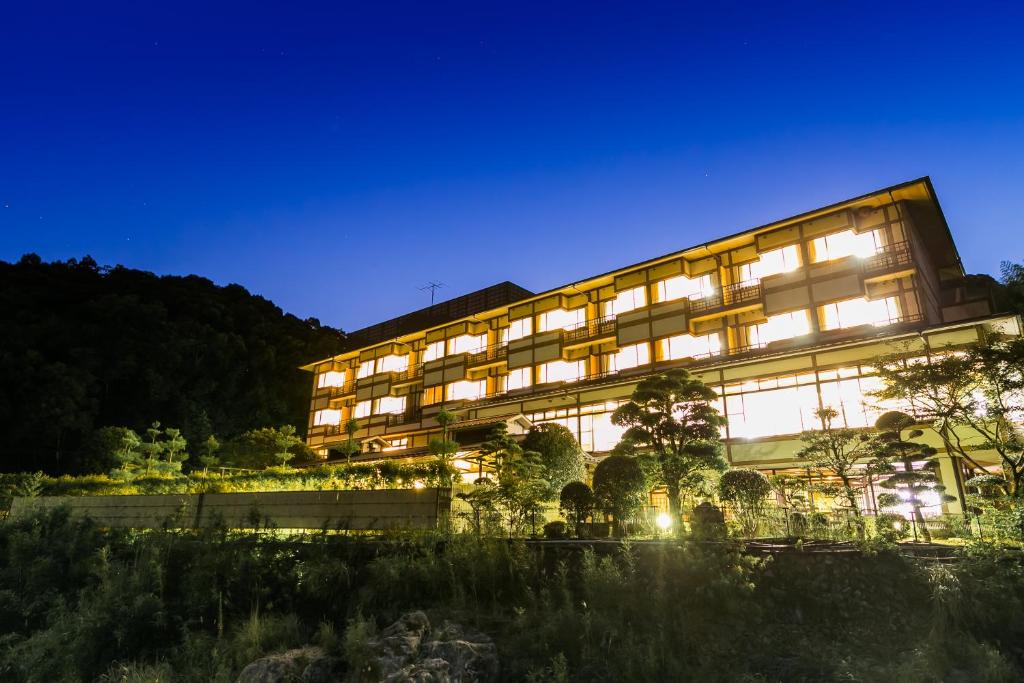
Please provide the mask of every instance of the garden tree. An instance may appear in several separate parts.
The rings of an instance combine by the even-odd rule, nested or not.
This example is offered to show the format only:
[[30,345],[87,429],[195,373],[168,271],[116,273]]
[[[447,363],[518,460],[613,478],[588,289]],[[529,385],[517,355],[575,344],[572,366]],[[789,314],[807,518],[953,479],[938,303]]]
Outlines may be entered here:
[[907,355],[882,358],[877,368],[885,384],[875,395],[879,398],[901,401],[931,418],[931,428],[939,435],[946,452],[964,459],[981,473],[985,469],[972,458],[972,450],[992,450],[998,454],[1008,494],[1015,499],[1024,498],[1024,440],[1019,427],[1024,417],[1024,339],[1003,340],[991,335],[978,344],[959,351],[933,356],[927,364]]
[[428,441],[428,452],[450,468],[459,448],[458,442],[450,438],[450,426],[457,421],[457,416],[442,407],[436,417],[438,423],[442,430],[441,436],[432,438]]
[[149,475],[152,471],[156,463],[159,462],[164,451],[164,444],[161,440],[162,433],[160,421],[154,421],[149,428],[146,429],[146,438],[139,446],[140,453],[145,467],[145,475]]
[[583,479],[586,474],[583,451],[573,434],[565,427],[559,424],[545,423],[531,428],[521,444],[524,450],[538,453],[543,471],[543,478],[551,484],[553,493],[560,491],[567,483]]
[[250,430],[224,444],[221,459],[224,464],[232,467],[252,469],[263,469],[276,465],[282,465],[294,459],[299,462],[312,462],[315,458],[315,454],[297,435],[294,427],[287,425],[278,429],[271,427]]
[[[941,483],[935,471],[937,464],[933,459],[937,452],[935,448],[911,440],[924,436],[921,429],[911,429],[916,423],[916,419],[898,411],[890,411],[880,416],[875,425],[877,432],[872,438],[869,444],[873,459],[873,470],[880,473],[892,473],[890,477],[880,483],[881,487],[899,492],[879,495],[878,502],[880,507],[893,508],[905,503],[911,507],[916,528],[921,530],[925,542],[931,542],[930,532],[925,524],[922,509],[924,504],[923,496],[929,493],[937,495],[941,500],[951,501],[956,499],[944,494],[945,488]],[[915,470],[914,462],[925,461],[925,468]],[[902,435],[905,430],[909,430],[907,440]],[[897,471],[896,464],[903,468]]]
[[492,479],[485,477],[480,477],[474,483],[470,490],[456,493],[456,497],[466,502],[470,507],[472,512],[469,517],[474,531],[478,536],[482,532],[483,523],[487,516],[496,513],[498,508],[498,493],[496,484]]
[[636,458],[623,455],[609,455],[595,467],[593,478],[593,489],[596,506],[614,518],[618,535],[624,533],[626,521],[647,503],[649,491],[644,473]]
[[220,461],[217,454],[220,449],[221,445],[214,435],[210,435],[198,448],[198,461],[202,466],[205,471],[212,467],[216,467]]
[[166,458],[166,462],[170,467],[170,469],[176,469],[180,471],[182,464],[189,456],[185,449],[188,445],[186,440],[182,435],[180,430],[176,428],[166,428],[164,431],[164,437],[163,452]]
[[496,425],[480,448],[481,455],[492,462],[496,476],[495,499],[504,510],[508,520],[510,537],[524,528],[527,520],[532,519],[543,507],[543,502],[553,497],[550,482],[546,480],[543,464],[538,453],[524,450],[513,437],[508,434],[506,424],[502,422]]
[[1001,287],[996,288],[996,299],[999,310],[1008,310],[1020,314],[1024,314],[1024,264],[1005,261],[1000,264],[1000,281]]
[[350,464],[352,456],[356,454],[360,451],[360,446],[355,440],[355,434],[360,430],[360,423],[354,418],[349,418],[342,427],[347,437],[345,443],[332,449],[345,455],[346,463]]
[[801,434],[801,441],[805,444],[796,456],[800,459],[807,460],[815,467],[826,471],[840,480],[840,490],[847,512],[851,515],[859,537],[863,539],[864,533],[863,517],[857,499],[858,493],[857,472],[855,466],[859,460],[868,456],[867,445],[867,436],[863,431],[835,426],[834,421],[838,414],[831,406],[817,410],[816,414],[822,422],[823,430],[808,431]]
[[807,509],[808,505],[807,491],[808,485],[807,481],[804,477],[787,474],[774,474],[767,477],[768,484],[777,497],[781,506],[785,509],[791,511],[803,511]]
[[658,482],[666,487],[670,510],[675,522],[679,523],[681,491],[694,484],[704,470],[724,470],[727,466],[720,452],[720,427],[726,422],[712,404],[717,398],[715,392],[682,368],[644,379],[639,382],[628,402],[615,410],[611,417],[612,423],[627,428],[613,453],[621,455],[648,454],[658,465],[654,470]]
[[771,491],[771,487],[765,475],[758,471],[750,469],[731,469],[722,474],[719,484],[719,497],[724,501],[733,503],[736,507],[737,516],[744,534],[748,537],[756,535],[759,525],[765,514],[767,503],[766,498]]
[[566,484],[561,490],[559,500],[560,508],[571,526],[572,532],[579,538],[582,524],[594,509],[595,499],[593,491],[584,481],[573,481]]
[[266,424],[304,424],[308,416],[310,375],[298,368],[314,359],[329,357],[341,351],[345,335],[312,319],[301,320],[237,285],[219,286],[199,276],[160,276],[119,266],[102,267],[89,257],[47,263],[31,254],[14,263],[0,263],[0,471],[41,469],[56,474],[96,470],[85,444],[93,431],[105,425],[123,425],[141,432],[157,414],[197,448],[211,433],[231,437]]

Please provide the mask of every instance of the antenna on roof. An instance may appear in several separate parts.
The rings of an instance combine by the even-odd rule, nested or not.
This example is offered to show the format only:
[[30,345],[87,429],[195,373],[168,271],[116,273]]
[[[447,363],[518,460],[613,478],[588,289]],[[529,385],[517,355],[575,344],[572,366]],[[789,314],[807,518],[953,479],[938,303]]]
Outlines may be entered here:
[[435,305],[434,304],[435,295],[436,291],[444,286],[444,282],[439,282],[429,281],[427,285],[419,288],[421,292],[422,291],[430,290],[431,298],[431,306]]

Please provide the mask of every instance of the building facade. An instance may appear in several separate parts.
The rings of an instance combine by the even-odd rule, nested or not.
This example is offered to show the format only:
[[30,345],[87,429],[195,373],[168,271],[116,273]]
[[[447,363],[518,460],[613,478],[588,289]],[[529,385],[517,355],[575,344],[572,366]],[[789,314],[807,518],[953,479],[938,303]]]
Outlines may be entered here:
[[[537,294],[505,283],[350,334],[346,352],[305,366],[314,376],[307,441],[323,457],[348,438],[343,425],[355,418],[361,460],[427,458],[427,442],[441,433],[436,418],[442,407],[459,416],[453,432],[463,449],[456,462],[469,480],[482,467],[473,450],[495,422],[506,421],[512,433],[523,433],[530,425],[552,422],[566,426],[596,459],[616,445],[622,430],[611,423],[611,412],[628,399],[639,378],[683,366],[719,393],[719,409],[728,421],[723,433],[727,458],[733,465],[775,471],[799,469],[800,432],[822,427],[814,412],[827,405],[837,409],[841,426],[867,427],[888,407],[869,397],[879,383],[871,364],[880,356],[898,352],[931,353],[976,341],[984,334],[1020,335],[1017,317],[992,313],[988,292],[972,292],[930,180],[922,178]],[[962,500],[962,464],[945,457],[940,469],[948,490]]]

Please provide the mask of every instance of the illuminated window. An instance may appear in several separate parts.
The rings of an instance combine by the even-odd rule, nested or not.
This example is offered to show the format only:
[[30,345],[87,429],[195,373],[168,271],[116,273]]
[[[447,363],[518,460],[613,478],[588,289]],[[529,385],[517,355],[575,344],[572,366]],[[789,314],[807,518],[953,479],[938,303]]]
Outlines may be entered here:
[[770,316],[766,322],[746,326],[747,336],[747,345],[754,347],[763,347],[772,342],[810,334],[811,330],[809,310],[804,309],[796,311]]
[[511,321],[507,333],[507,341],[512,341],[532,335],[532,318],[529,317]]
[[463,353],[475,352],[487,346],[487,333],[480,335],[463,335],[448,340],[449,348],[449,354],[452,355]]
[[401,372],[407,370],[409,366],[409,359],[408,355],[396,356],[398,355],[387,355],[377,359],[376,373],[395,372]]
[[374,360],[369,360],[360,364],[357,374],[357,378],[363,378],[371,376],[374,372]]
[[863,325],[885,326],[900,321],[900,308],[898,296],[870,301],[864,298],[851,299],[821,306],[822,316],[822,329],[827,330],[848,328]]
[[640,286],[634,288],[622,291],[618,293],[615,299],[603,302],[601,305],[601,313],[602,317],[618,315],[640,308],[646,305],[646,286]]
[[345,373],[341,371],[328,371],[318,375],[318,388],[333,387],[340,387],[344,385],[345,381]]
[[573,382],[578,381],[586,376],[585,361],[581,360],[577,361],[569,361],[559,360],[546,363],[539,366],[539,374],[538,382],[542,384],[562,381],[567,382]]
[[692,279],[682,275],[666,279],[657,283],[655,289],[655,295],[658,302],[670,301],[685,298],[701,299],[710,296],[714,291],[710,273]]
[[584,323],[586,319],[585,307],[581,307],[573,310],[555,309],[538,315],[538,332],[545,332],[557,329],[567,329]]
[[615,372],[633,368],[650,363],[650,347],[647,342],[637,344],[623,347],[616,352],[607,355],[607,364],[606,371]]
[[486,396],[486,380],[463,380],[448,384],[446,390],[447,400],[475,400]]
[[389,396],[385,396],[375,400],[377,401],[373,412],[378,415],[385,414],[401,413],[405,411],[406,403],[406,396],[399,397]]
[[[820,387],[822,404],[836,410],[838,415],[834,421],[834,426],[856,428],[873,426],[882,413],[893,410],[909,413],[913,412],[913,408],[898,400],[880,400],[870,395],[883,387],[883,381],[876,376],[851,377],[843,378],[844,374],[856,374],[856,367],[847,372],[843,369],[838,370],[839,378],[835,381],[822,381]],[[821,373],[823,379],[827,373]]]
[[761,253],[758,260],[739,266],[738,276],[740,281],[758,280],[769,276],[793,271],[800,267],[800,254],[797,245],[792,245]]
[[423,362],[427,362],[439,359],[444,355],[445,342],[442,340],[428,344],[423,353]]
[[510,370],[505,379],[505,390],[508,391],[529,387],[532,383],[532,368],[527,367]]
[[387,446],[382,449],[385,451],[390,451],[402,449],[407,448],[409,441],[408,437],[402,437],[389,440]]
[[326,409],[322,410],[319,410],[314,413],[314,426],[333,425],[339,425],[341,421],[341,411],[334,409]]
[[850,256],[865,258],[873,255],[878,252],[881,246],[881,232],[876,230],[857,234],[852,229],[816,238],[811,242],[811,259],[813,263],[835,260]]
[[435,386],[433,387],[428,387],[424,389],[422,402],[424,406],[439,403],[443,400],[443,386]]
[[698,358],[721,354],[721,336],[718,332],[700,336],[680,335],[658,340],[660,359],[665,360],[674,360],[686,358]]
[[609,401],[602,403],[583,406],[578,409],[554,409],[530,414],[528,418],[535,424],[549,423],[558,424],[569,430],[578,440],[583,450],[590,452],[608,452],[620,441],[626,428],[611,424],[611,413],[624,402]]
[[821,429],[820,421],[815,414],[819,407],[817,390],[814,384],[800,385],[774,389],[761,390],[756,381],[737,387],[743,392],[730,394],[731,387],[726,388],[725,405],[729,437],[734,438],[752,438],[799,433],[806,430]]
[[353,418],[364,418],[369,416],[371,411],[371,400],[367,400],[356,403],[353,412]]

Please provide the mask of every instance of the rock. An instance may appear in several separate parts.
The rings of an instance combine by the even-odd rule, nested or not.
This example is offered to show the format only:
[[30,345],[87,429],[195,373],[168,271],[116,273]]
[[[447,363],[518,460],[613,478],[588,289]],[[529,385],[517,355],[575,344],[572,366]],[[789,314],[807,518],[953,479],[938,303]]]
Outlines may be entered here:
[[[496,647],[488,636],[447,621],[433,630],[424,612],[409,612],[365,643],[371,655],[374,680],[390,683],[489,683],[498,679],[499,669]],[[346,666],[340,659],[327,655],[321,647],[307,646],[262,658],[246,665],[236,683],[289,683],[296,680],[305,683],[342,683]]]
[[[241,672],[236,683],[281,683],[298,680],[303,673],[313,662],[326,658],[324,651],[320,647],[308,646],[265,657],[248,664]],[[328,681],[341,679],[328,679]]]
[[399,620],[382,631],[378,637],[369,641],[368,645],[371,651],[379,652],[376,661],[376,670],[381,680],[387,683],[486,683],[497,679],[499,670],[496,647],[487,635],[447,622],[432,632],[425,613],[413,612],[402,616]]

